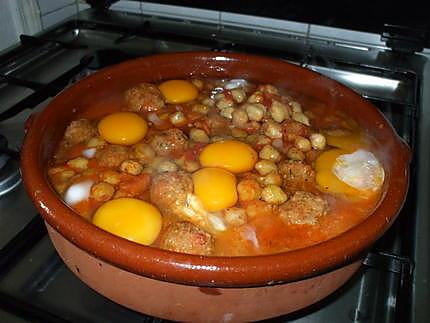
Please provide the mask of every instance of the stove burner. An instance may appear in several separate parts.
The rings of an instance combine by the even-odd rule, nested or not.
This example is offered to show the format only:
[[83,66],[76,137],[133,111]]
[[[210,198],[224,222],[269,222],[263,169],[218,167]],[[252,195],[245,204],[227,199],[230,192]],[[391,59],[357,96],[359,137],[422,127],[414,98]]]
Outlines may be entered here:
[[19,168],[19,163],[17,159],[17,153],[12,151],[7,148],[7,141],[4,136],[0,135],[0,196],[4,195],[18,186],[21,181],[21,176]]

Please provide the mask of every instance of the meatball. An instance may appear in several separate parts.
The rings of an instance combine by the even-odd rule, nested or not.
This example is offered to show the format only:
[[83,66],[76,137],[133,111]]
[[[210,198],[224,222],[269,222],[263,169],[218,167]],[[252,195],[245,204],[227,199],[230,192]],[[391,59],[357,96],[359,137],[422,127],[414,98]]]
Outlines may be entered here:
[[95,157],[98,162],[99,166],[104,167],[116,167],[120,166],[122,162],[128,159],[129,152],[127,147],[116,145],[108,145],[102,149],[98,150]]
[[282,128],[283,140],[286,142],[294,142],[296,138],[300,136],[301,137],[307,138],[311,135],[310,127],[302,123],[293,120],[287,119],[289,120],[285,120],[282,124]]
[[326,201],[322,198],[314,194],[308,192],[298,191],[293,195],[291,199],[284,203],[279,207],[279,216],[286,222],[292,224],[307,224],[316,225],[320,217],[326,214],[328,206]]
[[179,156],[186,150],[188,143],[186,135],[179,129],[173,128],[161,132],[153,136],[150,142],[151,146],[158,155],[163,156]]
[[79,119],[81,120],[72,121],[66,129],[64,136],[64,140],[67,145],[71,146],[88,141],[93,137],[97,135],[97,131],[95,127],[91,124],[89,120],[85,119]]
[[300,161],[287,161],[285,160],[280,163],[278,167],[279,174],[280,174],[283,180],[283,188],[286,192],[305,191],[313,191],[315,188],[315,172],[310,165]]
[[97,201],[102,202],[107,201],[111,199],[115,192],[115,189],[111,184],[103,182],[101,182],[92,186],[90,192],[90,197]]
[[155,176],[152,181],[150,189],[150,198],[152,202],[158,206],[161,212],[181,216],[184,208],[187,202],[187,194],[193,192],[193,183],[190,175],[181,171],[174,172],[162,173]]
[[159,243],[160,248],[177,252],[200,255],[211,255],[214,250],[214,240],[211,235],[197,226],[189,222],[184,221],[182,222],[177,222],[169,225],[160,238]]
[[158,88],[154,85],[149,83],[141,83],[125,92],[125,99],[128,110],[139,112],[146,112],[157,111],[164,107],[164,101],[161,93]]

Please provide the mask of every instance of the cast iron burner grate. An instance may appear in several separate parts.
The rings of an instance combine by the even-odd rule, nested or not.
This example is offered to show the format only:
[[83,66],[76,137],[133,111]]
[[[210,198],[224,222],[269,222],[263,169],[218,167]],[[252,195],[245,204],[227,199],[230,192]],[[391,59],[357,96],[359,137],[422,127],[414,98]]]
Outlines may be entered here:
[[[278,57],[309,67],[319,67],[322,73],[324,69],[365,68],[373,62],[356,64],[349,56],[341,62],[335,58],[319,55],[327,49],[304,45],[306,51],[295,51],[295,47],[277,46],[276,39],[266,44],[255,44],[255,40],[264,40],[264,37],[252,37],[252,44],[243,38],[230,34],[231,29],[224,29],[220,35],[193,36],[190,31],[187,35],[175,26],[173,32],[168,30],[175,24],[168,22],[165,31],[159,20],[154,20],[154,24],[142,23],[142,17],[137,17],[135,26],[130,16],[110,16],[103,22],[103,15],[99,13],[86,19],[66,23],[40,37],[21,37],[23,47],[11,54],[18,54],[20,50],[33,51],[37,48],[49,46],[56,53],[71,52],[80,57],[78,61],[62,70],[62,74],[52,80],[40,81],[5,73],[0,75],[0,82],[27,87],[35,91],[31,95],[0,113],[0,122],[14,118],[27,109],[34,109],[39,104],[55,95],[65,87],[101,68],[133,57],[176,50],[190,50],[237,51]],[[90,290],[65,267],[49,241],[43,221],[34,210],[34,217],[16,233],[10,241],[0,249],[0,308],[30,321],[51,322],[87,321],[92,322],[94,318],[88,310],[100,312],[94,321],[149,322],[166,322],[160,319],[145,316],[117,305]],[[364,265],[352,280],[328,298],[305,309],[287,316],[271,320],[271,322],[312,320],[317,312],[335,309],[334,316],[320,316],[319,322],[333,322],[332,318],[339,318],[339,312],[349,312],[342,318],[356,322],[405,322],[408,315],[408,306],[396,306],[395,302],[407,305],[414,265],[404,248],[391,247],[392,243],[407,223],[398,221],[364,260]],[[413,109],[416,103],[412,100],[408,103],[393,100],[389,102],[372,95],[368,95],[394,125],[399,134],[414,148],[416,115]],[[412,193],[399,220],[414,212],[415,204]],[[357,303],[344,297],[358,284],[360,289]],[[12,158],[6,144],[2,144],[2,152],[8,152],[7,159],[17,162],[17,152]],[[393,309],[380,311],[384,305],[394,299]],[[400,79],[400,84],[409,84],[409,75],[399,71],[406,80]],[[380,291],[381,285],[387,289]],[[0,143],[5,140],[0,136]],[[367,295],[367,300],[360,299]],[[336,302],[343,298],[343,303]]]
[[8,148],[7,140],[4,136],[0,134],[0,196],[1,196],[11,191],[21,183],[21,177],[19,169],[19,162],[18,164],[19,157],[18,153]]

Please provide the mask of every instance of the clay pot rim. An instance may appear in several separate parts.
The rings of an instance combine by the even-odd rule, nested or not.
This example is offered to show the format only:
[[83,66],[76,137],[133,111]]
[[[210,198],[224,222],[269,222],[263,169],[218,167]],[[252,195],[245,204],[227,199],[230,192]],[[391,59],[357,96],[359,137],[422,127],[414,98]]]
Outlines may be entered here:
[[91,224],[74,212],[61,201],[49,184],[40,158],[43,148],[40,143],[43,137],[44,121],[46,115],[53,112],[67,97],[80,91],[97,79],[109,77],[112,71],[141,65],[150,61],[154,63],[190,60],[202,60],[206,62],[245,60],[257,64],[270,64],[282,68],[283,64],[288,64],[290,69],[300,69],[302,73],[321,76],[314,72],[279,60],[246,54],[206,52],[187,52],[156,55],[137,59],[106,68],[73,85],[52,100],[45,110],[31,120],[22,149],[21,165],[24,184],[31,198],[46,222],[58,231],[67,239],[82,249],[95,256],[128,271],[151,278],[177,283],[202,286],[235,287],[259,286],[296,281],[332,270],[358,259],[390,226],[403,204],[407,191],[409,175],[408,165],[410,158],[409,148],[402,141],[382,114],[370,103],[348,88],[330,79],[326,79],[328,86],[338,89],[353,99],[360,102],[363,112],[368,114],[391,135],[397,158],[388,172],[385,195],[373,213],[361,223],[334,238],[306,248],[282,253],[258,256],[234,257],[210,257],[182,254],[140,245],[113,235]]

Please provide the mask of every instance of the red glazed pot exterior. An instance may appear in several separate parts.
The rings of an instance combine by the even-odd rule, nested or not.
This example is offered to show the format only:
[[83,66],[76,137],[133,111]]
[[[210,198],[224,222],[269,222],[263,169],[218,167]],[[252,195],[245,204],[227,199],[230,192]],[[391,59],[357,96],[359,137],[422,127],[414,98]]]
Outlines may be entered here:
[[[296,281],[326,273],[356,261],[392,224],[405,199],[408,184],[410,152],[383,116],[374,106],[349,89],[316,73],[279,60],[249,55],[208,52],[188,52],[153,56],[126,62],[100,71],[72,86],[53,99],[46,109],[33,119],[28,129],[22,151],[22,174],[27,191],[47,223],[60,235],[87,254],[90,262],[97,258],[121,272],[164,286],[159,280],[165,282],[221,288],[227,287],[239,290],[243,287],[256,286],[269,290],[280,287],[261,287],[274,284]],[[176,253],[140,245],[113,235],[98,228],[75,213],[60,200],[48,182],[46,174],[47,164],[60,140],[68,123],[80,117],[97,116],[107,113],[102,103],[115,91],[123,91],[140,82],[157,82],[164,79],[193,77],[245,78],[255,82],[269,83],[311,96],[335,106],[353,118],[374,140],[375,153],[384,166],[386,177],[383,196],[377,208],[365,221],[333,239],[300,250],[270,255],[250,257],[206,257]],[[94,286],[103,293],[104,289]],[[63,249],[59,248],[60,255]]]
[[202,287],[165,282],[152,279],[120,269],[89,254],[71,243],[51,227],[47,225],[49,235],[56,249],[69,269],[90,287],[115,302],[139,312],[166,319],[185,322],[247,322],[261,320],[290,313],[319,301],[339,288],[354,274],[361,264],[359,261],[325,274],[291,283],[269,286],[246,288],[224,288]]

